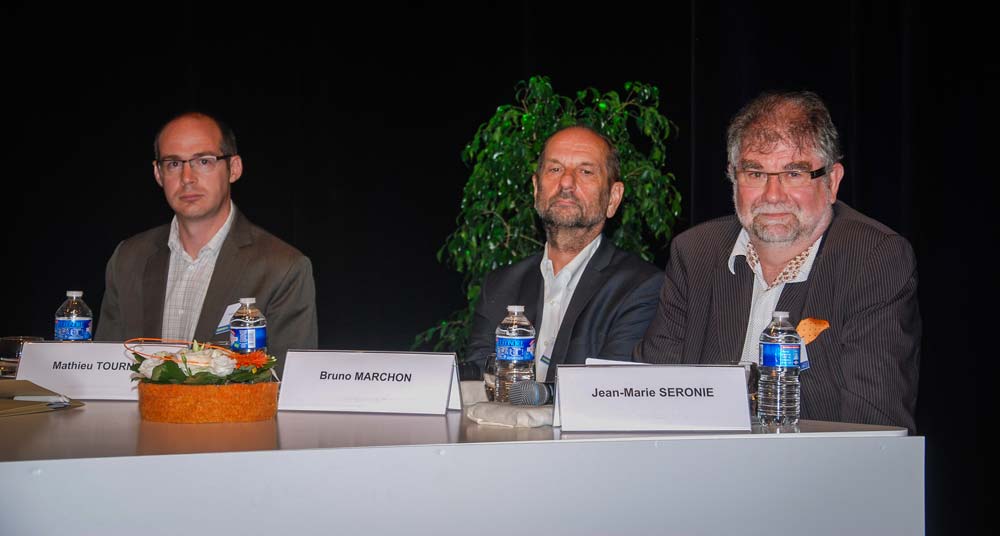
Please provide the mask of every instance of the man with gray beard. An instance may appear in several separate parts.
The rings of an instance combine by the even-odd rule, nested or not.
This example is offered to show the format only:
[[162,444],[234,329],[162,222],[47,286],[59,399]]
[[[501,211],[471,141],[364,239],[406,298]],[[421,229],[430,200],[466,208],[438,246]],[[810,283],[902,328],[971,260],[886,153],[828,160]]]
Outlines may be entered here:
[[914,431],[921,329],[917,298],[917,274],[913,250],[905,238],[835,199],[844,174],[837,131],[823,102],[812,92],[765,93],[746,105],[732,120],[727,131],[728,167],[736,214],[701,224],[677,236],[673,241],[658,310],[635,354],[636,361],[655,363],[757,363],[759,337],[775,310],[787,311],[793,327],[803,320],[829,326],[803,348],[808,365],[801,375],[801,417],[807,419],[902,426]]
[[524,305],[524,313],[536,328],[536,339],[533,349],[537,381],[554,381],[556,365],[564,363],[583,364],[587,358],[630,360],[633,349],[642,336],[656,309],[659,290],[663,280],[662,271],[633,254],[622,251],[601,234],[607,219],[614,216],[623,197],[624,185],[619,180],[619,152],[606,137],[588,127],[575,126],[561,129],[547,139],[533,178],[536,211],[547,230],[544,250],[518,263],[491,272],[484,280],[470,331],[470,341],[465,351],[465,362],[474,364],[481,369],[486,357],[495,350],[495,328],[505,316],[507,305]]

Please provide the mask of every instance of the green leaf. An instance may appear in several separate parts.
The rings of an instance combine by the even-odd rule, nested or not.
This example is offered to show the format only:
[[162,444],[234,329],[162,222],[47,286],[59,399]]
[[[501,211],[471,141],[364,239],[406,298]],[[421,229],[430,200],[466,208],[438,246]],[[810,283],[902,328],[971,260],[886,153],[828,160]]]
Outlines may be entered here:
[[179,383],[184,381],[187,377],[180,368],[176,362],[168,360],[153,368],[151,373],[150,380],[154,382],[165,383]]
[[184,382],[185,384],[200,385],[209,385],[225,383],[225,380],[207,371],[201,371],[187,378]]

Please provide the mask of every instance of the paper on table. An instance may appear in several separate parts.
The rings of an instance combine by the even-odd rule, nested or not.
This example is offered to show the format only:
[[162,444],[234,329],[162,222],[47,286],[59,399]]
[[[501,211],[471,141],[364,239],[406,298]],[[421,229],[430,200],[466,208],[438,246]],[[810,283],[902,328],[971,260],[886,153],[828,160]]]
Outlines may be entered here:
[[598,364],[615,365],[646,365],[649,363],[626,361],[622,361],[605,359],[597,358],[588,358],[585,360],[585,364],[590,365]]
[[80,407],[83,403],[66,397],[27,380],[1,380],[0,385],[0,416],[11,416],[50,411],[66,407]]
[[56,395],[52,396],[44,395],[26,395],[22,396],[16,396],[12,399],[16,401],[44,402],[52,406],[64,406],[69,404],[70,399],[62,395]]

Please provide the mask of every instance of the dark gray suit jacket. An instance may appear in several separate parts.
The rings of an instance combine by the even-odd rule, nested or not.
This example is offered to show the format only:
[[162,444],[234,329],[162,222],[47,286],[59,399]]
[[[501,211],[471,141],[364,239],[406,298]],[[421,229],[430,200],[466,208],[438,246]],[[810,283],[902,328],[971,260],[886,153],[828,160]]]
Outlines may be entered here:
[[[913,250],[905,238],[840,202],[836,202],[832,221],[825,234],[807,282],[785,284],[776,309],[789,312],[792,325],[809,316],[829,321],[830,327],[806,347],[811,368],[802,373],[802,418],[808,419],[903,426],[913,431],[918,382],[921,329],[917,298],[917,274]],[[736,363],[740,358],[747,327],[752,294],[753,274],[745,262],[735,262],[736,275],[730,273],[727,260],[742,227],[734,215],[701,224],[677,236],[673,241],[658,310],[636,352],[636,360],[655,363]]]
[[[554,381],[557,365],[565,363],[582,364],[589,357],[630,361],[633,347],[640,339],[655,311],[660,287],[663,280],[662,271],[633,254],[618,249],[609,238],[605,237],[585,268],[575,289],[558,332],[545,381]],[[537,330],[543,313],[544,283],[540,268],[543,253],[538,253],[513,265],[493,271],[485,278],[475,313],[464,360],[477,364],[481,369],[487,355],[495,350],[495,328],[505,316],[507,305],[525,305],[525,314]]]
[[[210,341],[229,336],[215,336],[216,328],[227,306],[244,297],[253,297],[267,320],[268,351],[278,358],[278,371],[282,370],[287,349],[313,349],[318,345],[318,329],[315,300],[315,287],[310,260],[296,249],[251,223],[234,206],[235,214],[232,226],[220,250],[194,335],[197,341]],[[143,232],[120,243],[107,264],[105,293],[97,323],[96,340],[121,341],[136,337],[160,337],[170,254],[168,244],[169,224]]]

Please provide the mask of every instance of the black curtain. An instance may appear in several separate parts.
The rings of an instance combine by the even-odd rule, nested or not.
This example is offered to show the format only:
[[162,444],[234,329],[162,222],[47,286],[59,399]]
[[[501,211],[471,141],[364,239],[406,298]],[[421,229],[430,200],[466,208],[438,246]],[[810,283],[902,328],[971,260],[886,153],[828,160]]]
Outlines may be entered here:
[[169,220],[170,212],[151,176],[151,142],[158,125],[175,112],[196,108],[219,114],[235,127],[247,171],[234,188],[234,199],[249,218],[301,249],[313,260],[317,282],[321,347],[344,349],[407,349],[416,334],[463,305],[459,276],[434,257],[454,223],[467,170],[459,158],[463,146],[498,105],[512,100],[514,83],[540,73],[551,77],[557,91],[570,94],[586,86],[620,90],[628,79],[654,83],[662,90],[662,111],[680,127],[668,162],[684,196],[681,229],[731,212],[731,189],[724,176],[726,121],[741,105],[764,89],[812,89],[825,98],[842,135],[847,173],[839,197],[911,239],[917,253],[924,326],[918,432],[926,437],[927,533],[966,532],[981,520],[986,492],[977,430],[982,381],[994,368],[983,340],[992,335],[984,297],[994,285],[981,274],[994,226],[985,208],[988,182],[985,121],[987,87],[996,89],[996,52],[977,16],[962,5],[895,0],[876,4],[852,0],[832,6],[793,2],[687,2],[660,4],[654,10],[627,3],[588,7],[517,2],[456,6],[417,2],[323,9],[285,4],[265,7],[179,2],[167,9],[151,6],[114,9],[88,5],[54,10],[44,5],[6,6],[0,41],[4,45],[7,125],[2,223],[8,312],[0,317],[0,335],[52,335],[52,315],[67,289],[82,289],[95,312],[100,308],[104,264],[120,239]]

